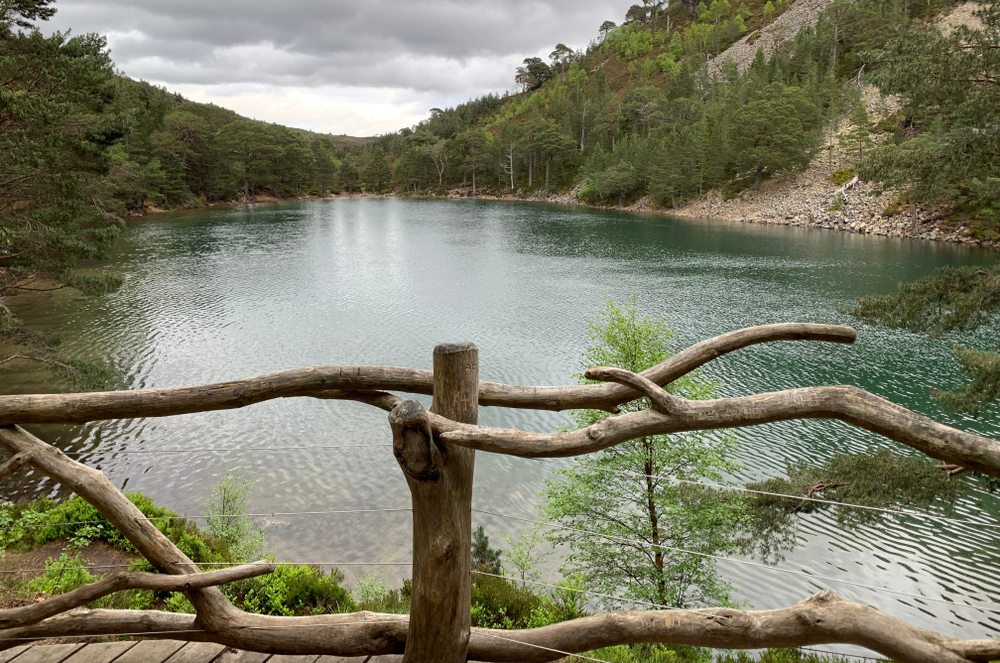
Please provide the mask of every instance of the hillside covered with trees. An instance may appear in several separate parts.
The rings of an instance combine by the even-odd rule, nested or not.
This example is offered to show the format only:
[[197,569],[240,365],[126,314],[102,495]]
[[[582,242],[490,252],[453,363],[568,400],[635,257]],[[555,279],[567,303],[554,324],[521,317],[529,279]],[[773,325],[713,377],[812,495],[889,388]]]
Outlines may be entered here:
[[[816,156],[834,148],[846,153],[852,170],[899,192],[900,209],[912,203],[934,208],[988,233],[997,227],[998,135],[997,126],[1000,12],[995,2],[981,6],[975,29],[962,27],[945,36],[932,24],[935,15],[960,3],[949,0],[832,0],[815,21],[788,37],[768,55],[762,49],[747,67],[716,57],[741,37],[751,48],[766,27],[793,6],[790,0],[645,1],[630,7],[621,25],[606,20],[587,49],[579,52],[557,43],[548,60],[528,57],[513,75],[522,92],[503,98],[488,96],[447,110],[433,109],[431,117],[413,128],[383,136],[364,148],[344,187],[368,191],[442,191],[523,195],[568,191],[587,203],[622,205],[648,195],[654,204],[673,208],[715,189],[727,196],[761,185],[762,180],[803,168]],[[883,118],[872,118],[861,98],[864,88],[873,83],[899,104]],[[846,119],[847,129],[834,138],[830,129]]]
[[362,140],[326,135],[250,120],[220,107],[192,102],[160,88],[124,77],[115,71],[104,38],[95,34],[43,34],[37,27],[56,12],[51,0],[22,0],[0,3],[0,153],[0,294],[35,273],[61,274],[78,258],[93,256],[115,236],[122,219],[154,207],[200,206],[222,201],[247,200],[264,194],[283,197],[339,191],[338,174],[344,152]]

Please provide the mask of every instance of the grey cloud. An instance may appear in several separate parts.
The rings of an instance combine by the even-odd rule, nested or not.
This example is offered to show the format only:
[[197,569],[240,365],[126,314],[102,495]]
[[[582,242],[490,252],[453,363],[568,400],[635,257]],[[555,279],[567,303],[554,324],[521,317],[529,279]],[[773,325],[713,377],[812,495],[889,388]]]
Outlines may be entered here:
[[524,57],[547,54],[557,41],[581,48],[597,35],[597,28],[604,19],[620,20],[631,0],[374,0],[287,0],[279,3],[232,0],[60,0],[51,28],[108,34],[114,61],[125,74],[167,85],[227,86],[256,84],[276,88],[350,87],[409,90],[414,97],[436,100],[433,106],[513,87],[514,69]]

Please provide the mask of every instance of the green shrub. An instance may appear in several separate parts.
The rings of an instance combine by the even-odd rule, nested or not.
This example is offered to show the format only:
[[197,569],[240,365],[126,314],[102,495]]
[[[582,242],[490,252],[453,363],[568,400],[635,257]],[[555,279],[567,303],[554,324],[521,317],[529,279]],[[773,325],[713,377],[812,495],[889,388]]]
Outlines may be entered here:
[[22,547],[29,542],[37,530],[45,521],[44,512],[55,504],[51,499],[41,498],[29,506],[19,506],[9,502],[0,503],[0,550],[13,547]]
[[189,600],[181,593],[171,593],[165,604],[165,608],[167,611],[180,613],[195,614],[196,610]]
[[206,523],[209,533],[215,538],[225,544],[233,561],[247,562],[262,558],[266,547],[266,537],[262,529],[255,525],[248,516],[250,495],[252,491],[252,482],[245,478],[227,471],[221,480],[212,487],[205,505],[208,516]]
[[334,568],[328,575],[316,567],[303,565],[281,565],[270,574],[228,585],[224,590],[237,605],[250,612],[273,615],[306,615],[354,611],[357,607],[350,594],[339,584],[343,579],[342,573]]
[[405,614],[409,613],[412,585],[412,581],[408,579],[404,580],[402,588],[398,589],[389,589],[384,579],[376,573],[371,573],[358,578],[351,592],[358,609],[386,613]]
[[[136,552],[134,548],[124,535],[93,506],[78,496],[58,504],[44,497],[22,508],[3,506],[0,511],[0,547],[30,544],[37,546],[56,540],[67,540],[71,548],[82,548],[94,541],[103,541],[125,552]],[[177,516],[175,512],[154,503],[151,498],[139,492],[127,493],[128,499],[162,532],[196,562],[228,561],[228,550],[224,543],[202,533],[191,523]]]
[[849,181],[857,175],[857,171],[853,168],[841,168],[834,171],[829,177],[830,181],[837,186],[841,186]]
[[798,649],[781,648],[765,650],[758,659],[746,652],[736,652],[724,654],[717,659],[717,663],[850,663],[851,659],[847,657],[811,652]]
[[507,579],[488,576],[476,576],[472,579],[472,624],[479,627],[511,629],[530,627],[533,618],[538,619],[544,606],[543,598],[528,590],[517,586]]
[[667,645],[639,644],[611,647],[588,653],[594,657],[612,663],[712,663],[713,659],[710,650],[682,645]]
[[63,553],[59,558],[46,560],[45,565],[45,571],[42,575],[28,581],[27,586],[28,590],[34,593],[43,593],[49,595],[53,595],[67,592],[94,581],[97,577],[89,573],[79,555]]

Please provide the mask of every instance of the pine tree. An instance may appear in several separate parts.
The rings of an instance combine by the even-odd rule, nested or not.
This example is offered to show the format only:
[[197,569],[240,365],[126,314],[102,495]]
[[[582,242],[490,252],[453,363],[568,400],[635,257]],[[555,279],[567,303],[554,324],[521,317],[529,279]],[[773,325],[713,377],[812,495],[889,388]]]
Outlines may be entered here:
[[[996,316],[1000,311],[1000,263],[989,267],[942,268],[929,277],[902,285],[897,294],[872,296],[861,299],[849,313],[862,320],[895,328],[928,333],[938,337],[949,332],[996,327]],[[994,403],[1000,402],[1000,349],[978,349],[956,346],[955,351],[962,367],[973,379],[965,388],[955,392],[935,392],[935,397],[948,406],[975,413]]]

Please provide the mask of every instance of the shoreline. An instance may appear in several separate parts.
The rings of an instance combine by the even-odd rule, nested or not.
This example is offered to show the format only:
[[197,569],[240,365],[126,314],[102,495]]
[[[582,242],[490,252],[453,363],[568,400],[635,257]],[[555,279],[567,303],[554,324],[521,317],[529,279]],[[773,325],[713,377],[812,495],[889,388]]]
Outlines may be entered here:
[[[629,205],[599,205],[582,202],[572,196],[572,192],[546,195],[505,195],[491,194],[472,196],[443,195],[425,197],[435,199],[513,201],[547,203],[577,208],[632,213],[704,221],[723,224],[770,225],[836,231],[894,239],[908,239],[965,246],[971,248],[990,250],[1000,250],[1000,239],[975,238],[964,223],[952,228],[932,211],[920,210],[915,230],[909,217],[902,214],[889,217],[864,213],[870,204],[855,207],[862,213],[850,215],[838,210],[797,210],[793,212],[752,200],[762,194],[766,195],[767,182],[758,192],[747,192],[727,202],[714,192],[677,208],[658,207],[647,196]],[[793,201],[800,208],[807,205],[807,201]]]
[[[896,197],[890,193],[875,194],[867,183],[858,183],[843,190],[821,182],[817,192],[816,181],[804,183],[794,178],[766,181],[758,191],[746,191],[727,201],[716,191],[676,208],[659,207],[647,196],[627,205],[600,205],[581,201],[575,195],[577,188],[561,193],[539,194],[497,193],[486,190],[474,196],[451,190],[441,193],[375,193],[361,192],[287,197],[263,196],[253,201],[228,201],[199,206],[172,208],[146,208],[143,214],[127,217],[128,222],[200,210],[235,208],[248,205],[270,205],[322,200],[395,198],[419,200],[466,200],[543,203],[573,208],[631,213],[731,224],[770,225],[827,230],[898,239],[910,239],[959,245],[990,250],[1000,249],[1000,239],[975,237],[965,224],[952,225],[932,210],[918,210],[917,225],[905,212],[887,216],[877,212],[878,204],[885,210]],[[831,198],[839,199],[840,209],[834,209],[824,204]],[[786,191],[790,186],[794,188],[813,187],[812,192]]]

